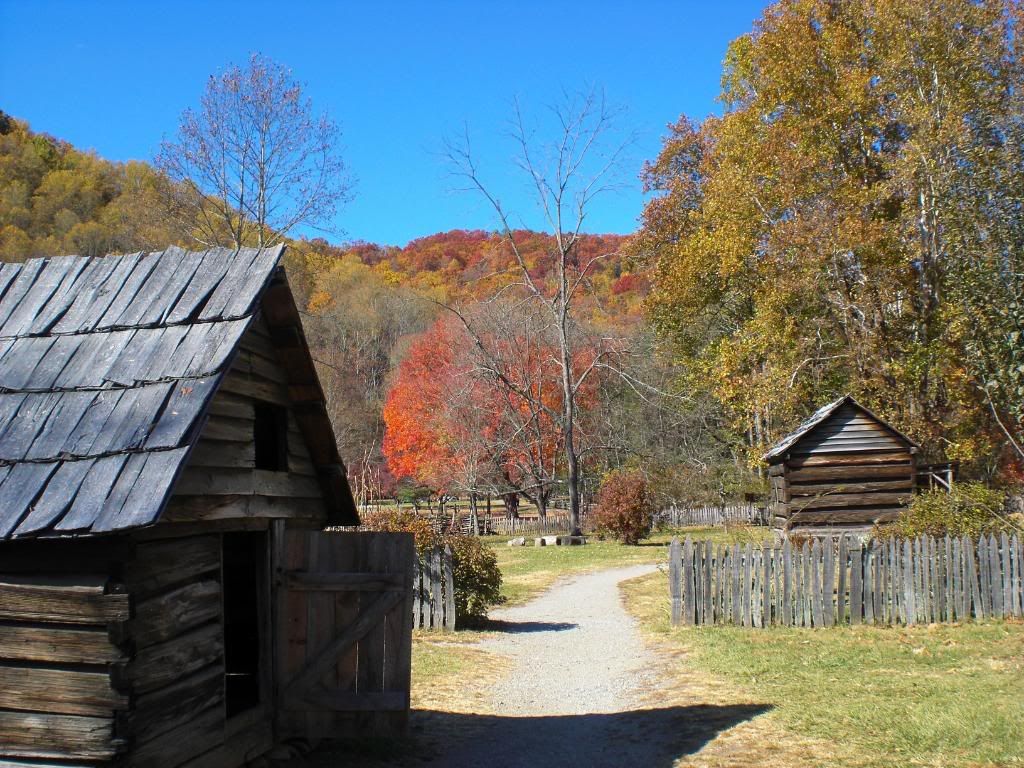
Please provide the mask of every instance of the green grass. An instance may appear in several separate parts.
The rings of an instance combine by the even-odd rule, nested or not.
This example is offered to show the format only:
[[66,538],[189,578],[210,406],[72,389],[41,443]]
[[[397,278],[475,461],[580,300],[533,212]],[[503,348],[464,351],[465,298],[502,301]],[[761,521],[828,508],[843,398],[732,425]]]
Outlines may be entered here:
[[694,528],[657,533],[637,546],[628,546],[612,541],[601,541],[592,535],[585,546],[507,547],[508,537],[487,537],[497,557],[503,578],[502,593],[508,604],[519,604],[527,601],[549,587],[560,577],[620,566],[636,564],[666,562],[668,545],[673,535],[683,536],[726,542],[760,541],[770,534],[768,529],[738,526],[730,528]]
[[826,764],[945,766],[1024,765],[1024,624],[1007,622],[972,623],[956,626],[937,625],[907,628],[845,627],[815,630],[779,628],[753,630],[725,626],[669,629],[665,576],[657,574],[626,584],[627,604],[648,628],[689,651],[686,664],[729,681],[774,708],[774,716],[793,731],[842,746],[855,759]]

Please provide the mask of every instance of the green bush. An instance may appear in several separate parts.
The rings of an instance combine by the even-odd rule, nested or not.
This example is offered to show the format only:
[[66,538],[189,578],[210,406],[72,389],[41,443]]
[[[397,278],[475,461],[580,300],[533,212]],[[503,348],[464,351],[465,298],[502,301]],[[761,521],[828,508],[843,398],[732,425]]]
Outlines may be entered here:
[[486,618],[489,607],[502,603],[501,591],[502,576],[494,552],[475,536],[461,535],[445,536],[445,543],[451,548],[453,559],[453,577],[457,627],[480,625]]
[[599,533],[605,533],[626,544],[637,544],[641,539],[649,537],[651,532],[654,512],[654,503],[645,476],[639,471],[617,470],[608,474],[604,479],[599,490],[595,514],[596,525]]
[[894,523],[876,528],[875,535],[882,537],[913,538],[920,535],[937,536],[968,536],[972,538],[1015,527],[1005,513],[1005,495],[1000,491],[994,490],[978,483],[960,483],[954,485],[951,492],[931,491],[914,496],[909,506]]

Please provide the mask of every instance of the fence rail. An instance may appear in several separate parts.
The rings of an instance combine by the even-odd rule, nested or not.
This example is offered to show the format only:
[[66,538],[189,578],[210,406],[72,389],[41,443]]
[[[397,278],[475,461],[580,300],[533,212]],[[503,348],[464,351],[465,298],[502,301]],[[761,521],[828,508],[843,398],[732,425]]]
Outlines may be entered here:
[[418,557],[413,577],[413,628],[436,629],[451,631],[455,629],[455,609],[452,554],[450,548],[446,546],[435,548]]
[[751,503],[736,503],[720,505],[706,505],[682,508],[672,507],[659,511],[655,517],[656,522],[669,527],[679,527],[700,526],[713,527],[732,522],[756,525],[768,525],[769,519],[767,508]]
[[958,621],[973,618],[1021,617],[1024,606],[1024,554],[1018,534],[978,538],[919,538],[911,540],[872,541],[864,545],[853,539],[817,539],[798,548],[787,542],[782,545],[746,546],[673,539],[670,546],[669,583],[672,625],[732,624],[749,627],[782,626],[816,627],[840,624],[909,624]]

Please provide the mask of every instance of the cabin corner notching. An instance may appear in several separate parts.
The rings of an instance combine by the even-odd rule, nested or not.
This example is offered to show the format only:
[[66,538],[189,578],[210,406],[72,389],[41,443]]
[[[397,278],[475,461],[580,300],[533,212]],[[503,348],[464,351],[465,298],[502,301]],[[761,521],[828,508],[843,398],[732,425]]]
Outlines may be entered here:
[[918,445],[849,396],[844,396],[820,409],[770,450],[764,457],[769,466],[773,526],[785,535],[800,533],[826,534],[865,533],[875,524],[893,521],[909,501],[915,485],[915,463]]
[[[239,765],[288,737],[403,728],[408,707],[412,544],[410,535],[325,532],[323,528],[359,522],[278,249],[177,250],[113,257],[36,259],[0,267],[0,764],[166,768]],[[301,672],[303,695],[297,696],[293,678]]]

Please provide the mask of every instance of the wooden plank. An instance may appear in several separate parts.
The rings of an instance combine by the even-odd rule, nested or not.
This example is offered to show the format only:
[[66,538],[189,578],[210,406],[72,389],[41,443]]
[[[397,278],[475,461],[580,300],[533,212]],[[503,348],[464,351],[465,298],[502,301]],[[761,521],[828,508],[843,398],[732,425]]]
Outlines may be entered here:
[[683,583],[682,587],[683,601],[683,619],[684,623],[691,626],[695,623],[694,610],[694,552],[692,539],[687,535],[683,545]]
[[153,383],[125,391],[114,410],[103,425],[103,432],[92,444],[89,450],[92,455],[131,450],[141,448],[150,428],[156,419],[168,397],[172,383]]
[[166,313],[164,322],[171,324],[178,324],[189,320],[201,310],[205,301],[214,291],[231,264],[236,251],[218,247],[206,251],[190,280],[171,310]]
[[849,553],[850,557],[850,624],[855,625],[861,624],[863,619],[863,576],[862,549],[859,545],[851,548]]
[[671,626],[679,626],[683,617],[682,600],[682,555],[678,538],[674,536],[670,542],[669,553],[669,581]]
[[178,768],[190,760],[222,744],[224,740],[225,720],[223,705],[216,704],[201,712],[193,711],[192,717],[182,724],[134,747],[131,753],[131,765],[149,768]]
[[743,546],[740,557],[742,565],[740,570],[741,584],[741,589],[737,595],[741,602],[741,620],[744,627],[751,627],[751,546],[749,542]]
[[68,441],[72,433],[94,401],[95,394],[91,392],[65,392],[60,394],[45,423],[29,446],[23,458],[32,461],[60,458],[68,453]]
[[[261,249],[243,247],[234,253],[230,259],[224,275],[203,308],[198,318],[205,320],[216,319],[225,316],[227,307],[233,303],[245,303],[245,297],[237,295],[249,285],[250,271],[256,267],[255,263],[263,255]],[[262,268],[268,269],[264,259],[261,263]],[[256,289],[250,288],[254,296]]]
[[133,269],[124,278],[117,290],[116,294],[100,317],[93,326],[96,329],[112,328],[118,325],[118,321],[132,303],[159,262],[161,252],[142,253]]
[[783,555],[783,589],[782,622],[784,626],[791,626],[794,624],[792,606],[793,582],[792,545],[788,539],[783,543],[782,557]]
[[852,507],[857,508],[872,508],[905,505],[911,497],[911,493],[892,492],[894,493],[838,493],[794,499],[792,505],[794,511],[799,512],[804,510]]
[[97,287],[97,276],[107,274],[113,267],[106,258],[80,258],[81,269],[69,271],[57,289],[46,303],[38,312],[28,328],[28,334],[35,335],[48,333],[56,322],[61,319],[74,302],[81,294]]
[[384,591],[404,591],[404,575],[398,574],[367,572],[345,573],[336,572],[311,574],[304,571],[286,574],[286,583],[289,589],[300,591],[326,591],[330,592],[361,591],[379,592]]
[[61,462],[57,469],[47,482],[45,488],[28,513],[18,526],[13,535],[19,536],[44,530],[55,523],[70,506],[93,462],[89,460]]
[[170,640],[196,627],[219,619],[221,610],[221,590],[219,582],[212,580],[206,580],[186,584],[138,603],[132,620],[128,626],[130,635],[137,648],[144,648]]
[[431,610],[431,616],[430,629],[441,629],[443,625],[442,577],[441,554],[440,550],[435,548],[430,554],[429,563],[430,584],[431,592],[430,596]]
[[388,611],[402,601],[402,593],[388,592],[374,595],[356,621],[351,624],[316,655],[314,659],[308,662],[306,668],[289,685],[286,692],[289,696],[300,697],[327,672],[330,667],[335,664],[340,653],[354,644],[372,630]]
[[913,466],[913,459],[908,449],[898,451],[884,451],[846,456],[839,454],[827,454],[819,456],[794,456],[786,461],[786,465],[789,470],[800,470],[813,467],[855,467],[865,469],[869,467],[900,466]]
[[[254,469],[255,465],[254,445],[252,441],[246,441],[230,442],[209,440],[204,437],[197,442],[189,458],[189,465],[199,467],[223,467],[245,469]],[[289,460],[290,467],[293,460],[290,455]]]
[[54,526],[57,530],[70,531],[88,529],[100,513],[107,495],[127,461],[127,455],[116,455],[98,459],[91,464],[69,508],[61,519],[56,522]]
[[224,697],[224,671],[221,666],[216,665],[186,677],[169,686],[138,697],[132,708],[131,719],[131,732],[134,744],[145,744],[161,734],[187,727],[196,714],[221,705]]
[[863,595],[864,623],[868,624],[872,624],[876,623],[876,617],[874,611],[873,597],[874,585],[873,581],[874,573],[872,554],[873,554],[871,546],[866,546],[862,551],[862,565],[864,574],[863,579]]
[[712,543],[708,541],[705,548],[705,560],[703,564],[701,577],[703,584],[703,609],[702,607],[703,621],[706,624],[714,624],[714,618],[713,596],[712,591],[712,577],[714,562],[714,548]]
[[[216,373],[220,373],[226,369],[249,323],[248,318],[243,320],[225,321],[208,324],[209,331],[186,368],[182,369],[184,375],[195,377],[211,376]],[[271,378],[278,376],[285,378],[278,365],[259,367],[261,373]]]
[[904,540],[902,548],[903,590],[905,608],[904,617],[906,624],[910,625],[917,622],[917,604],[914,586],[914,565],[913,548],[911,540]]
[[217,378],[187,379],[175,383],[166,402],[145,442],[146,449],[163,448],[174,448],[182,445],[198,423],[200,414],[216,389]]
[[[277,246],[266,248],[260,250],[244,273],[244,278],[239,286],[233,292],[226,294],[224,306],[222,312],[226,317],[247,315],[255,310],[253,303],[269,280],[274,270],[280,261],[284,248],[283,244]],[[217,296],[210,300],[213,305]]]
[[72,629],[41,625],[37,626],[12,624],[0,627],[0,659],[19,661],[45,662],[55,664],[106,664],[126,661],[125,653],[112,643],[106,630]]
[[207,575],[220,573],[221,548],[219,535],[209,534],[167,540],[142,542],[137,545],[134,555],[123,564],[123,580],[128,590],[138,602],[144,600],[152,593],[162,591],[170,587],[197,579]]
[[[161,288],[154,293],[152,301],[138,320],[138,325],[155,325],[165,322],[168,315],[180,299],[193,278],[203,259],[205,251],[183,253],[181,259]],[[158,275],[152,275],[149,281],[160,286]],[[165,254],[165,260],[168,253],[177,253],[178,249],[173,246]]]
[[220,662],[223,657],[223,638],[220,623],[211,623],[180,635],[168,641],[140,649],[126,671],[127,679],[136,695],[157,690],[201,669]]
[[189,466],[182,474],[174,491],[180,495],[255,495],[275,497],[286,497],[294,499],[314,499],[322,497],[323,492],[318,482],[310,478],[286,472],[275,472],[267,470],[202,467]]
[[36,713],[0,711],[0,756],[24,758],[106,760],[114,757],[123,745],[113,738],[113,720],[109,717],[87,717],[63,715],[49,715]]
[[0,539],[8,537],[18,526],[26,514],[29,507],[40,494],[57,467],[56,463],[36,464],[23,463],[15,465],[0,481]]
[[833,541],[830,537],[823,542],[822,570],[822,594],[823,604],[822,609],[824,626],[829,627],[833,626],[836,621],[835,617],[836,609],[834,600],[835,572],[835,557]]
[[36,437],[43,429],[51,413],[59,401],[60,393],[40,393],[28,395],[19,409],[16,416],[7,427],[0,439],[0,461],[19,461],[23,459]]
[[110,717],[113,710],[125,710],[128,706],[128,697],[113,690],[110,678],[106,672],[84,671],[68,669],[51,669],[30,664],[10,666],[0,663],[0,709],[17,709],[45,713]]
[[0,324],[5,323],[10,316],[16,310],[27,295],[47,263],[45,259],[30,259],[23,264],[14,277],[13,281],[7,287],[0,302]]
[[21,336],[27,332],[43,308],[67,279],[73,280],[84,267],[86,259],[66,255],[47,259],[30,289],[12,309],[11,313],[3,323],[0,336]]
[[139,252],[117,257],[107,257],[114,261],[113,269],[96,289],[82,294],[85,301],[81,306],[76,299],[65,315],[55,324],[53,330],[57,333],[69,333],[95,330],[110,306],[118,296],[138,264],[142,254]]
[[39,622],[54,622],[68,624],[103,625],[110,623],[126,621],[129,617],[129,598],[127,594],[105,593],[106,578],[92,577],[17,577],[9,575],[0,575],[0,619]]
[[846,536],[841,536],[839,542],[839,584],[836,591],[837,603],[836,613],[837,617],[837,621],[841,624],[847,624],[846,576],[849,565],[850,551]]
[[914,491],[914,481],[908,476],[903,478],[872,481],[845,481],[839,480],[827,482],[799,483],[792,483],[788,484],[789,494],[792,500],[798,500],[810,496],[846,494],[864,494],[876,492],[906,493]]
[[871,597],[873,618],[876,623],[885,623],[883,599],[884,585],[884,549],[877,540],[873,540],[870,544],[872,571],[872,592]]

